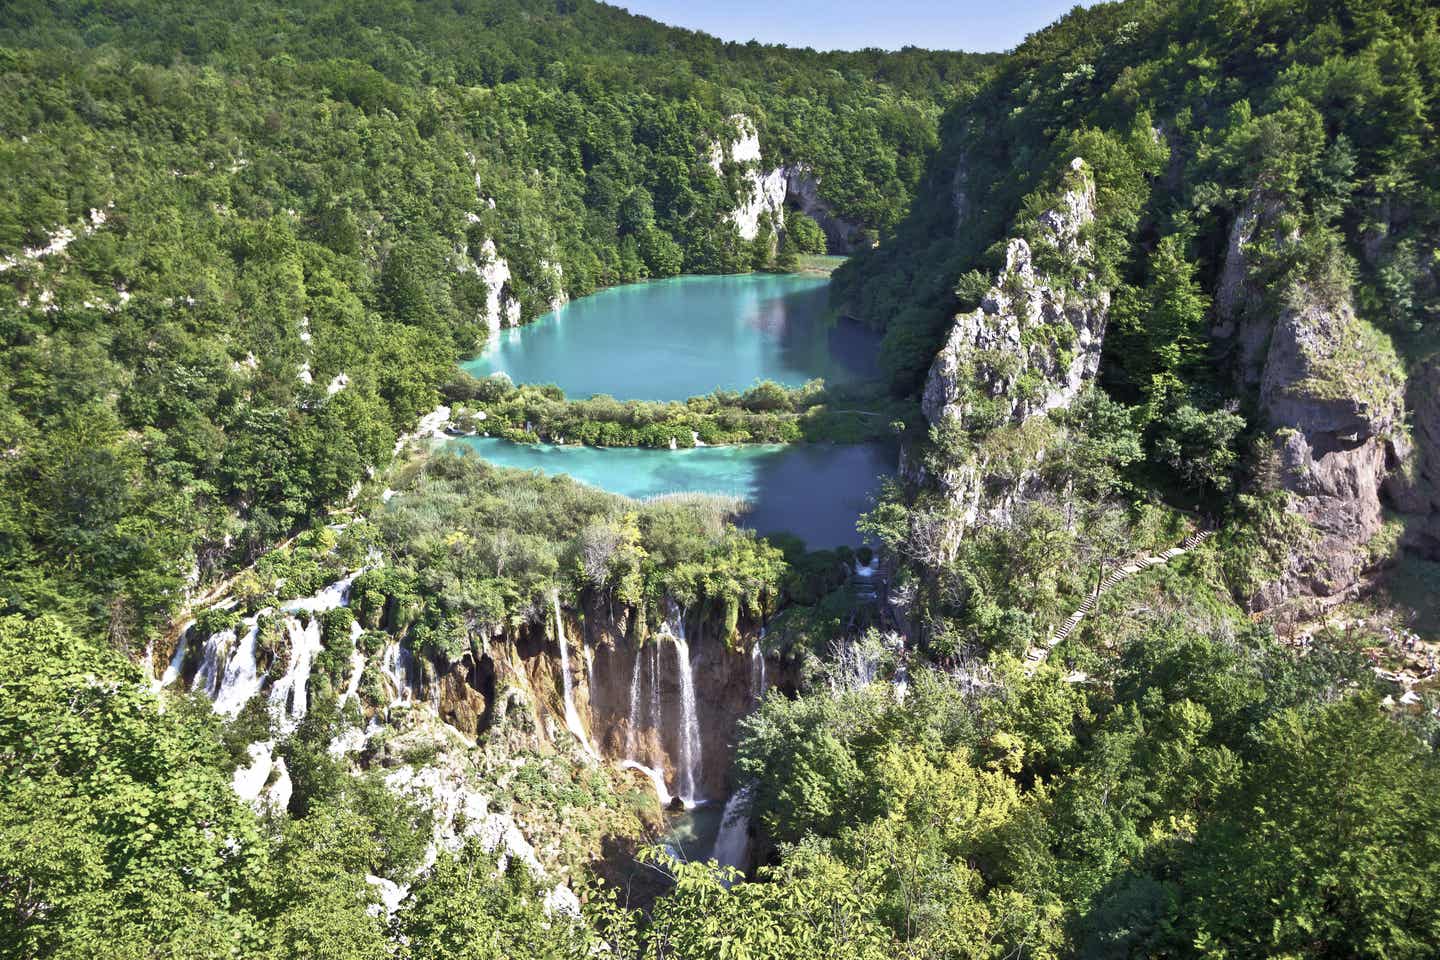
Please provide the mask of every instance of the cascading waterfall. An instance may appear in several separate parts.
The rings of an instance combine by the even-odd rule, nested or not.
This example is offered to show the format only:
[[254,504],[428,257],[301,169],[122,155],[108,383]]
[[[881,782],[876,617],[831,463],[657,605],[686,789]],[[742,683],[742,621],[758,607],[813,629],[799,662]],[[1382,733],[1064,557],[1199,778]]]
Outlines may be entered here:
[[[346,604],[351,584],[361,571],[357,572],[325,587],[312,597],[288,601],[280,608],[286,613],[285,628],[290,644],[290,657],[287,672],[274,684],[269,698],[270,702],[288,722],[282,719],[282,726],[292,730],[308,711],[308,682],[316,656],[323,650],[321,614]],[[303,622],[293,614],[309,613],[308,622]]]
[[290,658],[287,672],[272,686],[269,701],[282,717],[282,727],[292,728],[308,711],[308,681],[315,657],[323,648],[321,641],[321,621],[313,615],[306,624],[293,617],[286,617],[285,629],[290,645]]
[[395,696],[391,703],[391,707],[414,701],[414,660],[412,652],[397,642],[390,642],[385,648],[382,654],[381,665],[382,672],[391,682],[395,691]]
[[258,617],[246,619],[244,625],[245,631],[225,667],[224,674],[214,699],[214,712],[235,716],[258,690],[264,680],[259,674],[255,656],[255,647],[258,631]]
[[636,650],[629,692],[629,702],[626,753],[627,759],[636,760],[636,748],[639,737],[640,715],[639,709],[640,705],[642,660],[642,650]]
[[908,692],[908,673],[903,636],[899,640],[897,652],[897,663],[893,679],[893,689],[897,701],[903,703]]
[[635,760],[626,760],[621,765],[622,769],[633,769],[639,771],[649,779],[656,793],[657,799],[662,808],[668,808],[673,799],[667,788],[662,772]]
[[229,645],[235,640],[234,630],[228,629],[214,633],[206,639],[201,654],[200,663],[191,684],[191,691],[202,693],[213,700],[218,695],[225,655]]
[[711,857],[722,867],[733,867],[742,871],[748,867],[749,839],[748,835],[749,817],[744,811],[751,794],[751,785],[746,785],[733,793],[725,804],[721,822]]
[[690,653],[684,630],[684,611],[679,609],[672,632],[672,639],[675,649],[681,688],[682,721],[680,743],[680,794],[688,808],[704,800],[699,794],[698,784],[702,758],[702,747]]
[[181,637],[165,671],[159,681],[159,687],[164,688],[175,682],[181,676],[185,659],[188,651],[188,636],[189,622],[181,627]]
[[[350,675],[346,688],[339,701],[342,706],[352,700],[358,698],[360,685],[366,661],[363,651],[359,649],[358,644],[351,656],[350,665]],[[351,621],[350,638],[352,643],[356,643],[365,632],[358,622]]]
[[563,624],[563,618],[557,590],[552,596],[556,626],[556,637],[560,652],[565,720],[567,727],[580,743],[588,755],[598,759],[598,755],[590,743],[575,705],[572,676],[567,642]]

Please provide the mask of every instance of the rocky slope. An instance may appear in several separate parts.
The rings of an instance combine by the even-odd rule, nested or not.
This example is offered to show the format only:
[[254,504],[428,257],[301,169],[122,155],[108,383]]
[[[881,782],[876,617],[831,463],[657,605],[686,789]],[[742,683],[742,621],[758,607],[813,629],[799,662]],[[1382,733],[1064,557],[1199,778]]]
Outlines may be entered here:
[[[1097,288],[1090,268],[1092,252],[1082,233],[1095,217],[1095,184],[1084,161],[1077,157],[1070,163],[1066,186],[1055,206],[1038,217],[1036,248],[1019,236],[1006,241],[1005,264],[977,308],[956,316],[945,343],[932,363],[924,388],[922,408],[932,427],[963,430],[980,441],[968,444],[969,457],[946,463],[935,476],[953,502],[961,505],[966,526],[983,516],[1002,521],[1024,485],[1032,481],[1043,447],[1023,452],[1028,463],[997,471],[998,448],[982,439],[1006,431],[1015,432],[1050,411],[1068,406],[1098,371],[1110,301],[1109,291]],[[1054,276],[1040,263],[1058,263],[1074,267],[1069,276]]]
[[1284,251],[1301,241],[1299,230],[1286,224],[1282,205],[1258,191],[1233,220],[1215,300],[1217,340],[1232,350],[1240,395],[1255,397],[1279,485],[1289,497],[1292,510],[1309,524],[1313,534],[1307,543],[1294,545],[1289,570],[1250,600],[1257,607],[1272,607],[1294,596],[1336,596],[1356,585],[1373,559],[1369,546],[1382,527],[1382,490],[1398,450],[1404,449],[1404,374],[1389,341],[1357,316],[1348,291],[1324,291],[1266,269],[1263,249]]

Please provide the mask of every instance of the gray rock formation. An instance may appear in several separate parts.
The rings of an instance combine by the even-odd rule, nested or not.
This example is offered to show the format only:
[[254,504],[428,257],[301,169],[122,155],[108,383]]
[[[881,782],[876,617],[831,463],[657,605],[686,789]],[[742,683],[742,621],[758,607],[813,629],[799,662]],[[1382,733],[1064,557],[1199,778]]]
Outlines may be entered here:
[[[1097,373],[1110,299],[1109,291],[1087,289],[1089,284],[1050,276],[1037,269],[1030,244],[1016,237],[1006,245],[1006,264],[977,309],[957,316],[949,337],[931,366],[921,405],[932,425],[953,419],[966,426],[980,408],[1001,405],[1004,420],[1017,422],[1069,404]],[[1072,184],[1055,207],[1040,216],[1040,243],[1091,278],[1087,268],[1093,256],[1080,231],[1095,218],[1095,185],[1080,158],[1071,161]]]
[[1340,593],[1359,581],[1370,558],[1366,547],[1382,526],[1380,491],[1386,477],[1388,446],[1400,430],[1404,414],[1402,372],[1387,341],[1355,315],[1349,302],[1327,303],[1302,286],[1293,290],[1270,333],[1260,384],[1260,402],[1277,456],[1281,486],[1290,496],[1293,509],[1313,526],[1317,538],[1312,549],[1294,552],[1290,571],[1257,598],[1257,605],[1270,606],[1296,593],[1324,596]]
[[[938,556],[950,552],[967,527],[981,519],[1006,523],[1018,501],[1040,493],[1037,468],[1047,448],[1046,412],[1068,406],[1097,374],[1110,301],[1109,291],[1095,287],[1093,253],[1083,236],[1084,227],[1095,219],[1095,183],[1081,158],[1071,162],[1067,188],[1054,207],[1038,217],[1034,251],[1023,237],[1008,241],[1005,265],[977,308],[957,316],[946,342],[933,361],[922,396],[922,410],[940,433],[966,431],[965,452],[949,451],[930,472],[957,513],[943,521]],[[1052,276],[1039,263],[1066,265],[1064,276]],[[987,443],[1003,430],[1009,433],[1004,443]]]
[[1397,360],[1386,338],[1356,315],[1348,297],[1325,297],[1307,286],[1269,275],[1264,247],[1276,252],[1300,239],[1281,205],[1257,191],[1234,220],[1216,293],[1214,336],[1233,345],[1239,388],[1258,397],[1263,424],[1269,431],[1280,486],[1290,497],[1292,509],[1313,527],[1314,541],[1292,551],[1288,570],[1251,600],[1256,607],[1270,608],[1295,596],[1337,596],[1358,583],[1371,559],[1367,546],[1383,526],[1380,492],[1397,449],[1403,450],[1404,380]]
[[819,193],[819,180],[808,164],[787,164],[783,169],[786,190],[784,200],[815,220],[826,234],[828,252],[835,254],[850,254],[860,249],[866,243],[862,225],[837,216]]

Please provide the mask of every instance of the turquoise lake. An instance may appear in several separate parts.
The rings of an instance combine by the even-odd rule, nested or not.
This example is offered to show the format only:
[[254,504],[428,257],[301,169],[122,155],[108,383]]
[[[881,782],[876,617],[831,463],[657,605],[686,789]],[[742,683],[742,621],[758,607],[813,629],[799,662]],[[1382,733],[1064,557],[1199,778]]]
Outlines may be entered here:
[[[571,303],[529,325],[503,331],[486,352],[463,366],[477,377],[503,371],[518,383],[555,383],[573,398],[605,393],[623,399],[676,400],[724,389],[742,389],[762,378],[796,386],[819,376],[832,383],[876,378],[877,334],[827,317],[828,277],[753,275],[686,277],[612,288]],[[465,437],[454,441],[496,465],[570,476],[608,491],[638,498],[681,492],[713,492],[741,497],[751,505],[741,522],[761,533],[793,532],[814,549],[859,544],[854,522],[868,508],[881,476],[893,473],[897,452],[892,444],[827,445],[823,444],[719,446],[672,450],[517,444],[495,438]]]
[[518,444],[496,438],[465,437],[455,440],[493,464],[553,474],[568,474],[579,481],[636,499],[676,492],[707,492],[740,496],[752,506],[741,522],[763,534],[789,532],[801,537],[812,550],[860,543],[854,525],[860,513],[869,509],[880,477],[893,472],[897,453],[890,444],[823,445],[809,444],[724,446],[682,449],[597,448],[574,445]]
[[620,399],[681,400],[718,389],[741,390],[764,378],[795,387],[818,376],[833,384],[878,378],[879,335],[855,322],[828,318],[828,276],[750,274],[731,276],[689,276],[610,288],[570,303],[528,325],[502,330],[480,355],[462,366],[477,377],[503,371],[516,383],[556,383],[572,398],[607,393]]

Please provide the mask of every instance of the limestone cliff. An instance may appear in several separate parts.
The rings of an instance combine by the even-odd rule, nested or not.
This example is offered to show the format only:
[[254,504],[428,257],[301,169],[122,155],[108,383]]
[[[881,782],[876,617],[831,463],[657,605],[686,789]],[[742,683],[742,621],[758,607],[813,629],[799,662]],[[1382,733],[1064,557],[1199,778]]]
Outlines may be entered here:
[[1267,268],[1267,252],[1282,250],[1299,239],[1280,206],[1257,192],[1234,221],[1217,289],[1215,335],[1231,346],[1241,393],[1255,398],[1270,444],[1279,486],[1288,496],[1293,510],[1313,527],[1314,542],[1293,551],[1288,571],[1250,600],[1257,607],[1272,607],[1294,596],[1337,596],[1359,582],[1371,558],[1367,546],[1382,527],[1381,493],[1394,444],[1403,444],[1404,377],[1389,341],[1356,314],[1347,292],[1322,291]]
[[[673,606],[662,623],[652,627],[636,622],[637,611],[589,595],[579,609],[563,611],[568,657],[561,658],[555,629],[548,622],[503,629],[451,660],[436,657],[421,664],[412,693],[415,699],[434,703],[441,717],[469,737],[491,736],[510,717],[508,736],[526,730],[517,746],[593,749],[607,762],[631,761],[659,772],[670,793],[713,800],[725,796],[737,721],[753,709],[770,677],[780,676],[780,663],[765,664],[757,651],[759,624],[740,621],[738,643],[727,642],[716,627]],[[580,746],[567,726],[562,669],[568,659],[573,703],[587,742]]]
[[759,237],[762,221],[768,218],[777,234],[783,226],[783,213],[787,190],[785,172],[780,168],[768,170],[761,169],[762,152],[758,133],[752,118],[738,113],[730,118],[735,134],[728,141],[712,143],[708,160],[717,175],[722,175],[726,159],[740,168],[742,191],[737,208],[728,216],[743,240],[752,241]]
[[785,200],[816,221],[825,233],[828,251],[833,254],[846,255],[856,252],[866,245],[866,234],[862,224],[840,217],[820,194],[820,180],[811,166],[804,163],[790,163],[781,168],[785,183]]
[[[1093,255],[1083,230],[1095,217],[1095,183],[1083,160],[1076,158],[1070,165],[1065,187],[1055,206],[1038,217],[1035,246],[1019,236],[1008,241],[1004,266],[976,309],[956,316],[948,338],[931,365],[924,390],[921,407],[932,426],[942,430],[962,430],[972,438],[1019,430],[1048,411],[1068,406],[1097,372],[1110,302],[1110,291],[1096,287],[1092,270]],[[987,501],[1014,499],[1017,482],[998,484],[992,452],[984,442],[974,442],[968,459],[948,462],[939,482],[954,503],[962,504],[967,525],[987,510]],[[1061,264],[1067,268],[1064,276],[1054,275],[1040,264]]]
[[763,165],[761,143],[754,121],[746,115],[736,114],[728,119],[734,130],[733,136],[723,141],[712,142],[706,160],[718,176],[723,176],[727,161],[740,169],[741,193],[736,207],[728,216],[742,239],[751,242],[761,234],[761,224],[768,220],[778,238],[783,232],[785,207],[789,205],[810,216],[824,231],[829,252],[836,254],[850,254],[866,244],[866,233],[863,225],[840,217],[822,196],[820,178],[811,165],[804,162],[787,162],[768,168]]
[[1297,588],[1317,595],[1337,594],[1358,582],[1369,560],[1367,546],[1382,526],[1380,489],[1387,472],[1387,447],[1403,419],[1403,379],[1390,346],[1355,316],[1348,301],[1330,305],[1316,300],[1303,287],[1293,294],[1298,304],[1284,308],[1272,331],[1260,388],[1261,406],[1272,433],[1282,483],[1297,513],[1311,523],[1319,539],[1312,554],[1296,553],[1289,575],[1258,598],[1260,605],[1270,605]]

